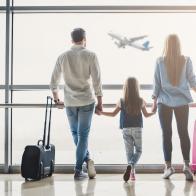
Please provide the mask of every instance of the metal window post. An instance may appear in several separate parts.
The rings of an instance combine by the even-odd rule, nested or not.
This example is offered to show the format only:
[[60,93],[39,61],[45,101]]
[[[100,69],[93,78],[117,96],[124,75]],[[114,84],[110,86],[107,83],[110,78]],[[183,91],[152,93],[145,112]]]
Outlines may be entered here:
[[[5,56],[5,104],[8,104],[10,101],[10,92],[9,88],[10,76],[10,0],[6,0],[6,37]],[[10,150],[10,110],[9,108],[5,108],[5,145],[4,164],[4,171],[5,173],[9,173],[10,163],[11,158],[10,155],[11,155]]]

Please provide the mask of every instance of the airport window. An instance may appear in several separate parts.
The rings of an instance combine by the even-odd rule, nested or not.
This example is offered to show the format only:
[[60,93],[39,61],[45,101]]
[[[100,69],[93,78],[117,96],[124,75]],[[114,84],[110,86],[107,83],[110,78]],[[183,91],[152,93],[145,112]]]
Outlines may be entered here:
[[[193,19],[196,15],[191,13],[172,13],[168,14],[162,13],[144,14],[140,13],[124,14],[95,14],[30,14],[26,15],[22,14],[16,14],[14,24],[14,84],[49,84],[51,73],[58,55],[70,47],[71,43],[70,38],[70,32],[76,25],[83,27],[87,32],[87,43],[89,48],[95,51],[98,55],[102,72],[102,79],[104,84],[122,84],[127,76],[132,75],[136,76],[141,84],[152,84],[154,68],[156,58],[162,54],[165,36],[172,32],[178,33],[181,39],[183,47],[183,53],[190,56],[195,63],[195,36],[196,32],[191,28],[196,25]],[[95,116],[93,121],[90,144],[95,161],[99,164],[121,164],[126,163],[124,151],[124,146],[121,133],[119,129],[119,117],[114,118],[100,117]],[[14,109],[13,114],[13,163],[19,164],[22,153],[25,145],[36,142],[36,138],[42,137],[44,110],[34,109]],[[52,131],[52,140],[56,145],[56,164],[69,164],[73,163],[74,157],[74,148],[66,117],[63,111],[54,110],[53,114]],[[140,164],[159,164],[163,162],[161,142],[161,132],[157,115],[149,119],[145,120],[143,134],[143,153]],[[148,51],[143,51],[139,49],[128,46],[124,48],[119,48],[114,42],[108,34],[111,31],[129,38],[137,36],[148,35],[144,40],[138,42],[139,45],[148,40],[153,48]],[[14,103],[34,103],[44,102],[43,98],[51,92],[14,92]],[[104,102],[109,103],[116,103],[122,94],[122,90],[104,90]],[[173,143],[174,141],[174,163],[181,163],[180,147],[178,142],[176,130],[174,130]],[[151,90],[144,90],[140,92],[146,101],[151,102]],[[190,114],[190,135],[192,135],[193,120]],[[111,136],[116,145],[108,145],[111,141]],[[24,132],[25,139],[19,136]],[[21,117],[26,121],[21,123]],[[32,138],[29,133],[34,133]],[[21,24],[25,27],[21,30]],[[26,131],[26,127],[31,127],[27,130]]]
[[[127,12],[112,11],[108,12],[104,9],[104,13],[94,11],[99,5],[114,5],[119,6],[128,5],[141,5],[145,6],[146,1],[110,1],[110,3],[102,0],[70,1],[64,1],[34,0],[36,1],[15,0],[14,5],[19,7],[14,11],[13,32],[13,59],[10,53],[10,60],[13,60],[13,70],[10,67],[10,75],[13,74],[13,85],[27,85],[38,86],[38,89],[14,90],[12,92],[13,98],[12,103],[28,104],[32,103],[36,104],[45,103],[47,95],[51,95],[51,92],[46,88],[42,88],[39,86],[49,85],[51,74],[55,64],[57,57],[71,46],[70,31],[77,26],[82,27],[87,31],[87,47],[97,53],[102,73],[102,81],[104,85],[122,85],[128,76],[134,76],[138,78],[140,84],[151,86],[147,89],[141,88],[141,94],[146,102],[151,103],[151,90],[153,79],[153,75],[156,58],[162,54],[165,39],[168,34],[173,33],[177,33],[181,39],[183,54],[191,57],[194,66],[196,62],[195,50],[196,36],[196,23],[194,19],[196,15],[195,11],[160,12],[155,10],[144,13],[139,11],[130,10]],[[94,116],[92,126],[90,144],[92,157],[97,164],[125,164],[126,160],[122,135],[119,126],[119,116],[114,118],[110,118],[99,116]],[[26,145],[31,144],[36,144],[37,140],[42,138],[44,122],[44,108],[13,108],[12,121],[12,145],[12,164],[20,166],[22,154]],[[75,148],[73,144],[65,111],[61,110],[53,109],[52,117],[51,138],[51,143],[54,143],[56,147],[56,164],[73,164],[75,159]],[[162,135],[157,114],[149,119],[144,119],[143,140],[143,153],[139,164],[163,164],[162,141]],[[5,13],[0,13],[0,86],[5,85]],[[122,95],[122,89],[104,89],[104,104],[115,104]],[[0,164],[4,162],[4,143],[5,123],[4,109],[0,108],[0,130]],[[114,40],[109,34],[111,32],[127,39],[140,36],[147,36],[142,39],[137,41],[137,47],[128,46],[120,47],[122,44]],[[176,128],[175,127],[173,137],[173,163],[182,163],[182,156],[180,152],[180,146]],[[79,6],[79,11],[64,11],[52,10],[56,6],[70,6],[68,5]],[[190,108],[189,127],[189,133],[192,141],[193,126],[195,113],[194,108]],[[175,5],[180,2],[176,0],[168,1],[149,1],[150,5]],[[181,0],[180,5],[196,5],[194,1],[188,1]],[[4,103],[4,89],[0,89],[0,103]],[[81,12],[89,5],[95,8],[88,13],[88,11]],[[27,10],[33,8],[33,6],[40,6],[38,10]],[[51,10],[42,10],[41,6],[45,6],[46,9],[50,8]],[[145,46],[149,46],[149,50],[143,50]],[[61,97],[63,97],[63,92],[61,89]],[[105,110],[111,110],[111,107]],[[194,100],[196,96],[193,94]]]

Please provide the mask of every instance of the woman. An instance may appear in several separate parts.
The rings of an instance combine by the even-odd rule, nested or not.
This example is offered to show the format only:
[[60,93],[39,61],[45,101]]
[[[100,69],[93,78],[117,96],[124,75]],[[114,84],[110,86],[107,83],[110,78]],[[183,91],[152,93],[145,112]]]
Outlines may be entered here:
[[189,85],[196,93],[196,78],[193,69],[192,63],[190,58],[186,57],[181,54],[180,42],[178,36],[174,34],[172,34],[167,37],[165,44],[165,48],[162,56],[157,59],[155,71],[154,76],[154,85],[153,96],[154,102],[152,110],[156,111],[158,103],[158,110],[159,118],[162,130],[163,140],[163,148],[165,163],[165,168],[163,178],[168,179],[175,171],[171,164],[172,156],[172,119],[173,111],[176,119],[177,128],[180,140],[182,155],[183,155],[184,163],[183,171],[187,180],[191,181],[193,180],[193,176],[189,166],[190,158],[190,141],[188,133],[188,122],[189,108],[188,104],[193,101],[190,92]]

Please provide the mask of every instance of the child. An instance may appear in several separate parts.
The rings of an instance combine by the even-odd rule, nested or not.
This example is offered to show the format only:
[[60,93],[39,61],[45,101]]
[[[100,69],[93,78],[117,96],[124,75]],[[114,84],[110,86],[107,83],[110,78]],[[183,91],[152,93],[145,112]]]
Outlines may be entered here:
[[127,157],[128,165],[123,177],[124,181],[127,182],[131,175],[131,180],[135,180],[135,165],[138,161],[141,155],[142,151],[142,129],[143,125],[142,112],[145,117],[149,117],[155,113],[151,113],[147,112],[144,100],[140,97],[139,92],[139,87],[137,79],[133,77],[129,77],[126,81],[124,87],[124,98],[119,101],[116,106],[116,107],[113,112],[96,111],[101,115],[109,116],[113,117],[116,116],[119,112],[120,110],[120,128],[123,129],[123,137],[125,145],[126,153]]

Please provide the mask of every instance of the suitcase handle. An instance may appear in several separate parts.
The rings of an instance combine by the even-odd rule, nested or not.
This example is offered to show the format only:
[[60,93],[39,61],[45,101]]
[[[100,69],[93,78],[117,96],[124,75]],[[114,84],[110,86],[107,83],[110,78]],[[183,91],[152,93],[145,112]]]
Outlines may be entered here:
[[[49,96],[47,96],[47,101],[45,113],[45,117],[44,128],[44,133],[42,143],[43,141],[43,146],[45,146],[47,150],[48,147],[49,149],[50,137],[50,132],[51,118],[52,102],[53,99]],[[46,132],[48,117],[48,107],[49,109],[49,118],[48,127],[47,134],[48,132],[47,137],[47,145],[46,142]],[[49,105],[49,101],[50,99],[50,103]]]

